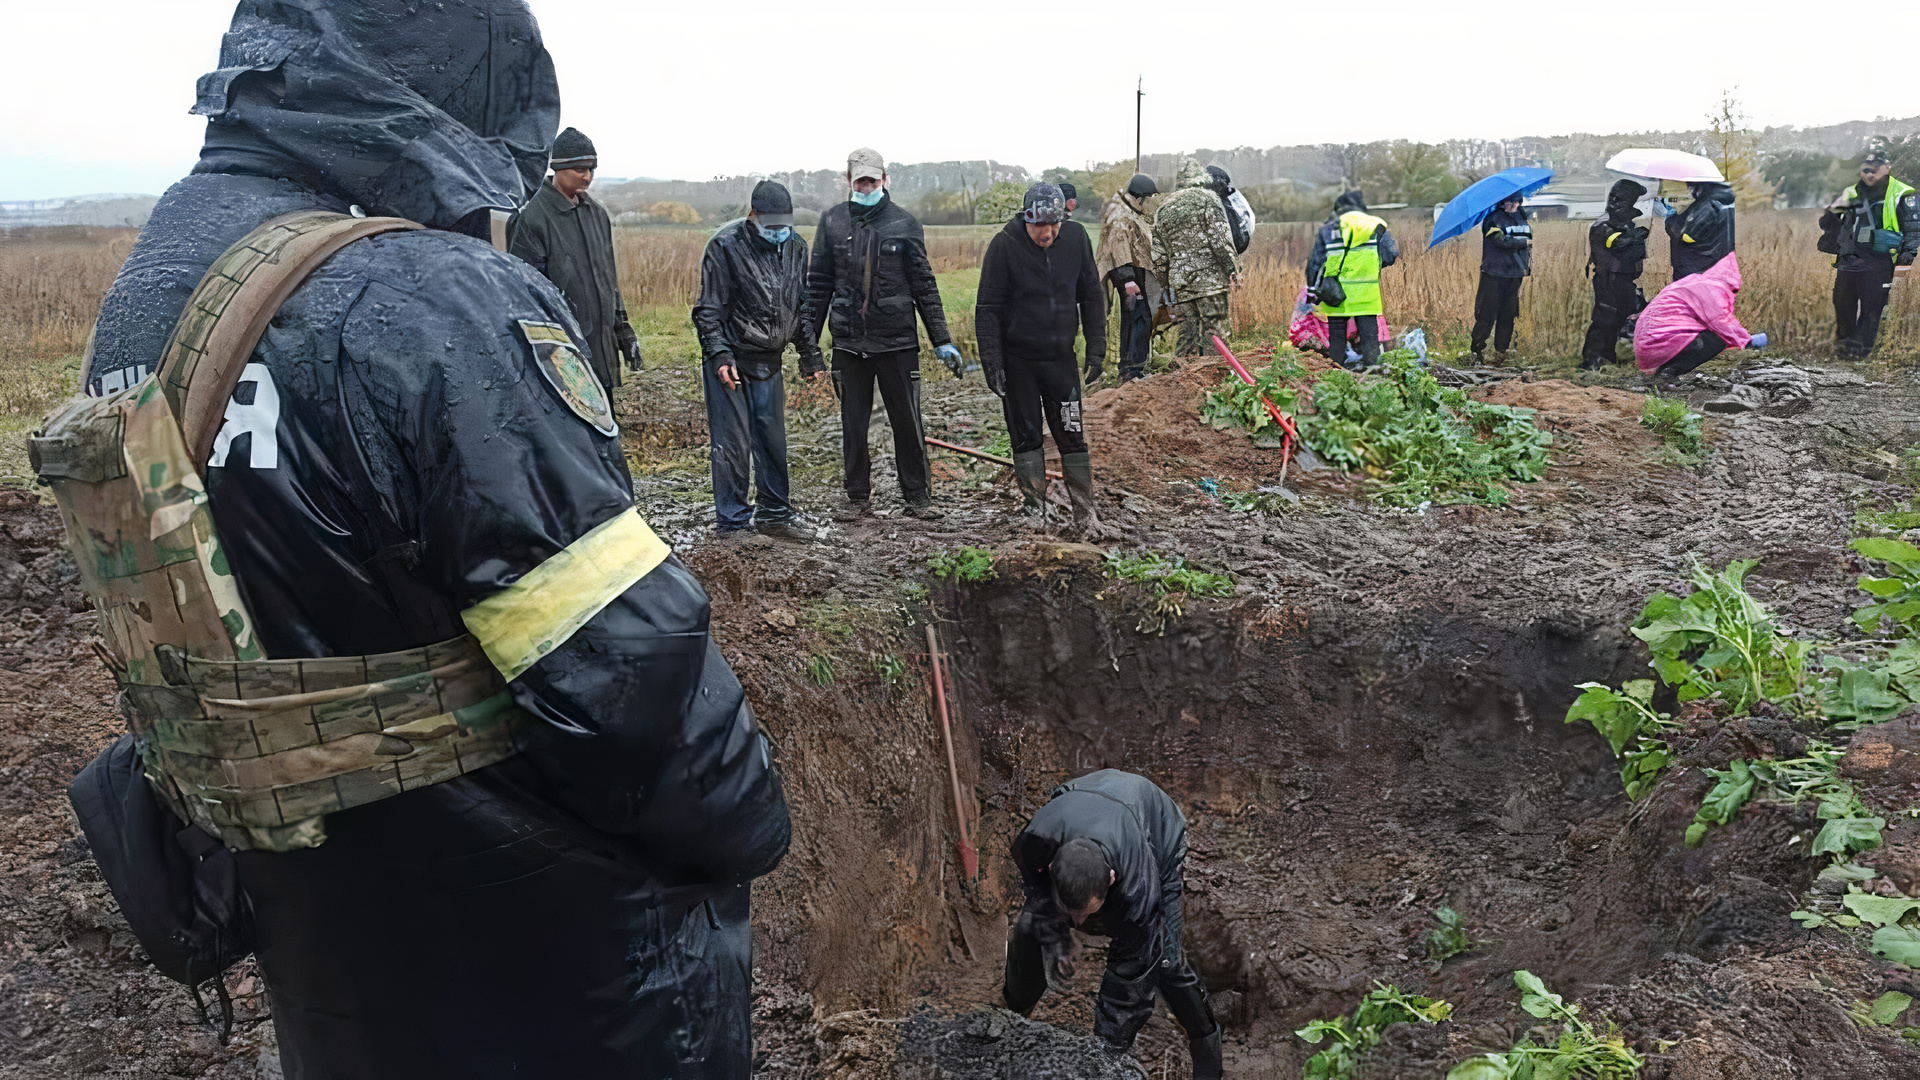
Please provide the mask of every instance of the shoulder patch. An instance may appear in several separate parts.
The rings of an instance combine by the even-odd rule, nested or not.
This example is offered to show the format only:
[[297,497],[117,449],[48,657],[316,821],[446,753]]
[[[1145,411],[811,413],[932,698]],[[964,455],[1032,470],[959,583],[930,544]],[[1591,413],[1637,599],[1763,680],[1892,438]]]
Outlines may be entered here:
[[551,387],[574,413],[604,435],[614,436],[618,431],[606,392],[564,328],[556,324],[517,319],[517,326],[533,352],[536,368]]

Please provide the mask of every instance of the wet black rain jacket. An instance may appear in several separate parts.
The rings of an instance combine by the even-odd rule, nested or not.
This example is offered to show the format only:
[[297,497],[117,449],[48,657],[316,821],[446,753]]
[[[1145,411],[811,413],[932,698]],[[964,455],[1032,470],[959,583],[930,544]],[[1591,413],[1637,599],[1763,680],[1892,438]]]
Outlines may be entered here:
[[[617,441],[577,415],[539,373],[519,320],[580,330],[553,283],[481,239],[489,209],[511,209],[538,182],[559,112],[553,70],[522,0],[452,0],[436,5],[265,0],[241,4],[196,108],[210,119],[200,164],[162,198],[103,304],[87,379],[97,393],[152,367],[197,280],[222,251],[266,220],[295,210],[364,208],[431,226],[357,241],[325,263],[280,307],[234,397],[252,418],[207,475],[214,521],[269,658],[363,654],[421,646],[465,633],[459,611],[506,586],[631,504]],[[517,703],[539,719],[519,734],[522,755],[468,775],[329,816],[319,848],[238,854],[241,883],[252,904],[284,1073],[292,1080],[415,1080],[420,1077],[728,1077],[746,1074],[744,1022],[745,943],[720,928],[744,925],[744,883],[775,866],[787,847],[790,825],[777,773],[738,684],[710,638],[706,594],[678,559],[669,558],[510,684]],[[698,963],[722,978],[687,977]]]
[[919,348],[915,312],[925,324],[931,346],[951,343],[938,286],[927,256],[922,223],[888,196],[871,209],[843,201],[825,211],[815,232],[809,281],[814,329],[832,333],[832,348],[867,355]]
[[1529,277],[1532,245],[1532,227],[1524,207],[1512,213],[1496,207],[1484,218],[1479,226],[1483,242],[1481,272],[1490,276],[1508,278]]
[[1629,205],[1597,220],[1589,228],[1590,260],[1595,271],[1637,278],[1642,272],[1647,252],[1648,228],[1635,224],[1637,214],[1633,206]]
[[1686,209],[1666,219],[1665,228],[1670,240],[1670,257],[1674,279],[1704,272],[1735,249],[1735,194],[1727,184],[1702,184],[1698,195]]
[[983,370],[992,382],[1009,357],[1025,360],[1074,360],[1076,331],[1084,335],[1087,359],[1104,361],[1106,344],[1104,299],[1091,246],[1083,227],[1066,222],[1052,246],[1043,249],[1029,238],[1023,219],[1016,215],[990,242],[983,260],[976,304],[976,330]]
[[778,247],[764,239],[751,219],[741,219],[721,227],[710,240],[703,254],[700,295],[691,313],[706,363],[714,367],[722,356],[731,357],[751,378],[768,379],[779,372],[785,347],[790,343],[798,349],[803,374],[824,370],[808,292],[808,248],[796,231]]

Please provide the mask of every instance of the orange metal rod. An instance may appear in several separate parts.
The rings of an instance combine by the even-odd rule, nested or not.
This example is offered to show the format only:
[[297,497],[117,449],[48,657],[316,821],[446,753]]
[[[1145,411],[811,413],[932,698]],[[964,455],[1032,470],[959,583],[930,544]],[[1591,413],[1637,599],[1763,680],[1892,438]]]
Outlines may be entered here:
[[926,628],[935,692],[942,728],[955,808],[959,850],[964,874],[969,881],[978,875],[978,854],[970,840],[961,784],[959,778],[946,696],[941,655],[934,627],[930,622]]
[[[1008,467],[1012,467],[1015,463],[1010,459],[972,448],[956,444],[932,437],[924,437],[925,443],[936,447],[966,454],[977,458]],[[1049,479],[1063,479],[1063,473],[1049,469],[1045,471]]]

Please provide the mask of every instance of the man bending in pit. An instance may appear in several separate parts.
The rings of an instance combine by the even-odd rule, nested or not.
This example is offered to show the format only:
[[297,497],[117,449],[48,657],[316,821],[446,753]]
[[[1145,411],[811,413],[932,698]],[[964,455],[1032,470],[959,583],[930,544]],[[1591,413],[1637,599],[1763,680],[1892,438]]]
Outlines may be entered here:
[[1112,938],[1095,1012],[1094,1033],[1116,1054],[1127,1052],[1151,1014],[1156,989],[1189,1036],[1194,1080],[1218,1080],[1223,1076],[1221,1034],[1201,983],[1184,957],[1182,900],[1186,821],[1174,801],[1145,777],[1117,770],[1102,770],[1059,786],[1015,841],[1011,850],[1023,880],[1027,900],[1010,939],[1003,993],[1009,1009],[1029,1015],[1048,985],[1048,966],[1056,964],[1073,928]]

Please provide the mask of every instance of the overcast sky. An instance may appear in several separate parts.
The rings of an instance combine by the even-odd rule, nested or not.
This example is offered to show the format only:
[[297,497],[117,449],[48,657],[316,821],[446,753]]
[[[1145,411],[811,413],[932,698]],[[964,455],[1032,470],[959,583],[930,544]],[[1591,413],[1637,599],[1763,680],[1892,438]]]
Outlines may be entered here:
[[[1836,52],[1836,24],[1817,7],[1504,3],[1491,0],[1376,0],[1364,5],[1256,2],[916,3],[725,0],[531,0],[559,72],[566,118],[596,140],[604,175],[696,179],[754,171],[843,167],[846,150],[866,143],[901,162],[991,158],[1035,168],[1122,159],[1132,154],[1134,77],[1145,76],[1145,145],[1148,152],[1391,138],[1420,140],[1696,128],[1723,90],[1735,88],[1754,124],[1806,126],[1920,113],[1920,84],[1889,67],[1883,79]],[[205,122],[188,115],[197,76],[213,67],[232,0],[67,0],[8,6],[9,52],[0,65],[0,201],[99,192],[160,192],[193,164]],[[1864,14],[1867,40],[1880,17]]]

